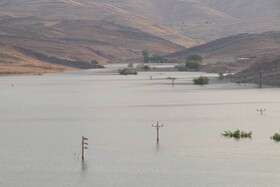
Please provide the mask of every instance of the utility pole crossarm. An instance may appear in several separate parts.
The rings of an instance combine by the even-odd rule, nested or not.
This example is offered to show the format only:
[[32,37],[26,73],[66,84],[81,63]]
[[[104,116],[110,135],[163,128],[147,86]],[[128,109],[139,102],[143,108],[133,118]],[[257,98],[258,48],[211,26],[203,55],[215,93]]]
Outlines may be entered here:
[[266,109],[257,109],[258,113],[259,111],[262,116],[265,111],[266,113]]

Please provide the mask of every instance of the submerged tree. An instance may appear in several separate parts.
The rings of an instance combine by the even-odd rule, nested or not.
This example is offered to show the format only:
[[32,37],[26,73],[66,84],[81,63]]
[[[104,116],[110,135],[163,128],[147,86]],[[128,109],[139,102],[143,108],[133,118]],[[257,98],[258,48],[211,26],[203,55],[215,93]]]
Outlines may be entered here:
[[198,78],[193,79],[193,83],[196,85],[205,85],[209,83],[209,78],[204,76],[201,76]]
[[222,133],[222,136],[230,138],[240,139],[241,138],[251,138],[252,134],[252,132],[246,132],[238,130],[237,130],[233,132],[229,131],[224,131],[226,132]]
[[150,61],[158,63],[163,63],[164,59],[163,61],[163,57],[157,54],[153,54],[149,59]]
[[149,52],[147,50],[143,50],[142,53],[143,59],[143,63],[149,63],[150,57],[149,56]]
[[187,69],[193,70],[197,70],[201,69],[202,65],[202,56],[197,54],[192,54],[188,56],[186,60],[186,64],[185,65]]
[[203,59],[201,55],[194,53],[190,54],[187,58],[187,61],[195,61],[202,62],[202,58]]
[[270,138],[277,142],[279,142],[280,140],[280,134],[276,133]]

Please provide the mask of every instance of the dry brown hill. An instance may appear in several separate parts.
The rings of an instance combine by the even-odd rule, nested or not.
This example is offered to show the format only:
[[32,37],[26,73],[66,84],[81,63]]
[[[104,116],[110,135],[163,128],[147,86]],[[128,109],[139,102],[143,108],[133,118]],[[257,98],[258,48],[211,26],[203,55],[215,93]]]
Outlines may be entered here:
[[169,27],[158,24],[152,20],[120,8],[111,4],[103,2],[97,2],[89,0],[39,0],[35,1],[29,0],[12,0],[10,1],[0,0],[0,41],[6,45],[11,47],[15,46],[25,48],[44,55],[51,56],[61,59],[66,59],[74,61],[89,61],[96,60],[101,63],[116,62],[125,62],[129,59],[134,58],[139,58],[143,49],[148,50],[153,53],[165,54],[183,49],[184,47],[193,46],[195,41],[185,36],[179,34]]
[[167,54],[168,61],[179,62],[184,62],[187,56],[193,53],[198,53],[204,56],[204,62],[206,65],[203,70],[209,72],[226,72],[230,71],[234,73],[233,81],[243,83],[259,83],[260,79],[260,72],[262,73],[263,81],[262,79],[263,84],[274,85],[280,86],[280,57],[279,53],[280,47],[280,32],[267,32],[260,34],[242,34],[224,38],[213,41],[203,45],[198,46],[168,55]]
[[[46,55],[55,57],[61,59],[66,59],[74,61],[89,61],[96,60],[101,63],[116,62],[125,62],[127,58],[139,58],[141,55],[141,50],[146,49],[156,53],[167,53],[183,49],[183,47],[163,39],[130,27],[125,27],[114,23],[104,22],[100,23],[96,22],[80,20],[74,20],[53,22],[31,17],[25,18],[11,18],[0,21],[0,41],[6,45],[12,47],[14,46],[21,47]],[[76,67],[81,68],[78,64]],[[13,52],[9,55],[13,56]]]
[[[139,58],[142,50],[146,49],[153,53],[165,54],[182,50],[182,49],[219,38],[246,32],[258,33],[271,30],[280,30],[279,14],[280,4],[279,0],[222,0],[123,0],[0,0],[0,42],[10,47],[17,46],[44,55],[75,61],[88,61],[97,60],[102,63],[115,62],[124,62]],[[221,49],[216,49],[216,53],[204,54],[210,58],[217,57],[227,59],[252,55],[259,51],[261,53],[263,49],[258,49],[259,42],[272,43],[275,48],[273,41],[259,38],[254,41],[249,40],[250,36],[238,36],[245,40],[230,46],[221,45]],[[252,48],[253,53],[239,50],[238,45],[244,45]]]
[[3,43],[25,47],[53,56],[75,60],[83,60],[90,61],[95,59],[101,62],[117,61],[121,61],[128,57],[139,57],[143,48],[154,52],[155,53],[167,53],[171,51],[175,51],[183,48],[183,47],[161,38],[149,34],[137,29],[120,25],[110,22],[97,22],[85,20],[74,20],[52,21],[40,19],[32,17],[28,17],[24,18],[13,18],[0,21],[0,32],[1,30],[0,38]]
[[[264,84],[269,85],[280,86],[280,57],[279,53],[274,55],[267,55],[257,59],[254,59],[252,65],[234,75],[233,80],[233,81],[243,83],[254,83],[258,84],[261,82]],[[261,72],[261,77],[260,75]]]
[[[179,34],[174,30],[169,27],[159,24],[155,21],[146,17],[143,15],[137,14],[131,9],[127,9],[121,8],[113,3],[108,2],[104,1],[84,0],[39,0],[35,1],[29,0],[20,0],[22,1],[14,0],[6,1],[1,0],[3,1],[0,5],[0,15],[6,16],[8,15],[14,17],[26,17],[33,16],[31,17],[41,18],[52,21],[53,20],[84,20],[97,21],[101,23],[104,21],[113,23],[124,26],[135,28],[148,33],[152,35],[160,37],[174,42],[187,47],[194,45],[196,41],[194,41],[188,37]],[[135,6],[138,7],[138,3],[134,3]]]
[[70,70],[75,69],[70,67],[53,64],[48,63],[44,61],[39,60],[16,50],[15,48],[1,44],[0,45],[0,74],[12,74],[23,73],[27,74],[32,73],[39,73],[54,72],[66,70]]
[[[105,2],[126,10],[131,10],[138,14],[168,25],[179,32],[203,42],[204,41],[208,42],[220,38],[243,33],[260,33],[275,30],[280,30],[280,23],[279,19],[280,13],[280,4],[279,0],[155,0],[151,1],[147,0],[105,0]],[[96,2],[104,2],[104,0],[96,0]]]
[[278,53],[280,48],[280,32],[268,32],[260,34],[241,34],[219,39],[213,41],[202,45],[197,46],[167,55],[170,60],[185,60],[188,55],[192,53],[198,53],[204,56],[205,63],[218,62],[234,62],[239,59],[254,58],[261,57],[265,55],[273,55]]
[[269,31],[275,31],[280,30],[280,23],[279,19],[280,13],[280,0],[198,0],[206,6],[225,13],[231,17],[229,19],[209,20],[204,23],[206,24],[200,23],[202,22],[196,24],[197,27],[188,31],[188,27],[184,29],[186,33],[195,38],[203,38],[209,41],[223,37],[234,35],[242,33],[261,33]]

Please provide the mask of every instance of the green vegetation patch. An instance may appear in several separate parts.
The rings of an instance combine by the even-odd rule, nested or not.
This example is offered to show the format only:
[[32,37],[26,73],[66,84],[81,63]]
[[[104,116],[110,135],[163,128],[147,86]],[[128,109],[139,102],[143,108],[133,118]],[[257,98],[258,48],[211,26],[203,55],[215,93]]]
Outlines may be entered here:
[[150,57],[150,55],[148,51],[147,50],[143,50],[142,53],[143,59],[143,63],[149,63]]
[[132,69],[129,69],[126,68],[119,70],[119,74],[122,75],[137,75],[138,74],[137,71],[136,71]]
[[224,131],[226,132],[222,133],[222,136],[230,138],[240,139],[241,138],[251,138],[252,134],[252,132],[246,132],[238,130],[237,130],[233,132],[229,131]]
[[276,133],[270,138],[277,142],[279,142],[280,140],[280,134]]
[[178,71],[188,71],[187,66],[186,68],[185,64],[177,64],[179,65],[175,65],[175,69]]
[[201,76],[198,78],[193,79],[193,83],[196,85],[204,85],[209,84],[209,78],[204,76]]
[[146,65],[144,65],[142,69],[145,71],[149,71],[151,69],[150,66]]
[[142,51],[143,63],[151,63],[149,62],[158,63],[163,63],[164,61],[164,59],[161,55],[157,54],[152,54],[151,57],[149,51],[145,50]]
[[192,70],[196,70],[196,71],[201,69],[202,67],[202,61],[203,59],[201,55],[197,54],[193,53],[195,54],[190,54],[186,60],[186,64],[185,65],[187,69]]
[[192,70],[196,70],[197,71],[201,69],[202,65],[200,61],[187,61],[185,65],[187,69]]
[[201,55],[193,53],[194,54],[190,54],[187,58],[185,63],[183,64],[179,64],[175,66],[175,70],[176,69],[179,71],[198,71],[203,67],[202,63],[203,59]]
[[151,62],[156,63],[163,63],[164,61],[163,57],[157,54],[153,54],[149,59]]

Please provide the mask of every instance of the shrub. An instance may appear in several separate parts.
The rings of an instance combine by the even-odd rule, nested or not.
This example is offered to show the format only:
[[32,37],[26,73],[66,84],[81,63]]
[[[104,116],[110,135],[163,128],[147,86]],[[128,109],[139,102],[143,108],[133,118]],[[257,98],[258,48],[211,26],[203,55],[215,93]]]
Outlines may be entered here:
[[185,65],[187,69],[193,70],[197,70],[201,69],[202,65],[202,56],[197,54],[192,54],[187,57]]
[[202,56],[198,54],[194,53],[192,54],[191,54],[187,57],[187,61],[195,61],[202,62]]
[[163,57],[157,54],[153,54],[149,59],[151,61],[157,63],[163,63]]
[[151,69],[148,65],[144,65],[143,68],[144,71],[149,71]]
[[280,134],[276,133],[270,138],[277,142],[279,142],[280,140]]
[[149,52],[147,50],[143,50],[142,53],[143,59],[143,63],[149,63],[150,57],[149,56]]
[[137,71],[130,69],[125,69],[127,68],[119,70],[119,74],[122,75],[137,75],[138,74]]
[[223,80],[224,79],[224,75],[223,72],[219,72],[218,74],[219,76],[219,80]]
[[185,65],[186,64],[179,64],[175,66],[175,69],[178,71],[187,71],[187,69]]
[[201,76],[201,77],[193,79],[193,83],[196,85],[204,85],[209,84],[209,78],[207,77]]
[[99,65],[99,62],[97,60],[94,60],[90,62],[95,65]]
[[132,63],[130,63],[126,66],[129,68],[134,68],[134,64]]
[[251,138],[252,134],[252,132],[248,132],[248,133],[243,131],[237,130],[233,132],[229,131],[224,131],[226,132],[222,133],[222,136],[230,138],[240,139],[241,138]]
[[199,61],[187,61],[185,65],[187,69],[193,70],[197,70],[201,69],[202,65],[203,64]]

